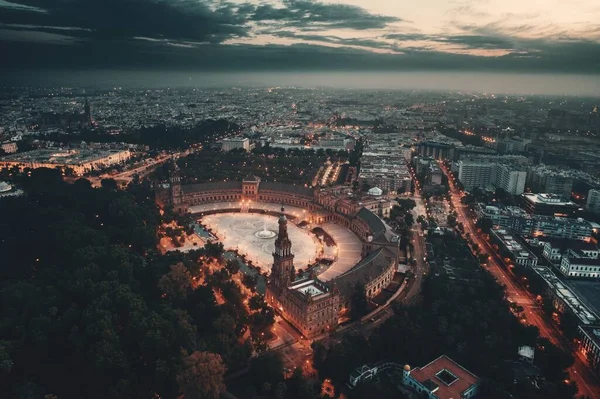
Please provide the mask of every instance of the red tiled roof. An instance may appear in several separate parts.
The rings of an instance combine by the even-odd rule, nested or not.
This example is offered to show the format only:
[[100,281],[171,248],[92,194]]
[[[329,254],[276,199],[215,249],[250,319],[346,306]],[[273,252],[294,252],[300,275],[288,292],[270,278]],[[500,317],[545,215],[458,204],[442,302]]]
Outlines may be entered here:
[[[411,371],[410,376],[415,380],[423,384],[428,380],[436,384],[439,388],[435,393],[435,397],[442,399],[460,399],[462,393],[468,389],[473,385],[479,382],[478,378],[467,370],[462,367],[446,356],[443,355],[421,368],[416,368]],[[435,375],[445,369],[459,378],[449,385]]]

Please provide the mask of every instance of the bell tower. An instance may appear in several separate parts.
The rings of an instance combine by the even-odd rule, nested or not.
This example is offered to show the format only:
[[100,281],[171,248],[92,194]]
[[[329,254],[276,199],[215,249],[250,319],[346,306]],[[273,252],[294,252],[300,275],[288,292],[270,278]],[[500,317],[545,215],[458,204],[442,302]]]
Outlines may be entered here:
[[174,160],[174,169],[170,177],[170,185],[171,203],[175,206],[181,205],[183,201],[183,198],[181,184],[181,178],[179,168]]
[[294,256],[291,250],[291,242],[288,235],[287,226],[288,221],[284,214],[284,208],[282,207],[282,213],[278,221],[279,227],[278,237],[275,242],[275,250],[273,254],[274,260],[271,275],[271,283],[277,288],[282,289],[291,285],[295,277],[295,270],[293,262]]

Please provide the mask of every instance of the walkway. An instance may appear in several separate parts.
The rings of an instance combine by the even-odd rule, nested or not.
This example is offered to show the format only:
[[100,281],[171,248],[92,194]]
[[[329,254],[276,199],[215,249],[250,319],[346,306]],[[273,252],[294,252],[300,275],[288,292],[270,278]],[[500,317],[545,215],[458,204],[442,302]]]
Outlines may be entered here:
[[325,223],[320,226],[335,242],[337,246],[337,260],[325,271],[318,276],[320,280],[328,281],[337,277],[345,273],[351,269],[361,260],[362,244],[360,240],[356,235],[346,228],[333,223]]

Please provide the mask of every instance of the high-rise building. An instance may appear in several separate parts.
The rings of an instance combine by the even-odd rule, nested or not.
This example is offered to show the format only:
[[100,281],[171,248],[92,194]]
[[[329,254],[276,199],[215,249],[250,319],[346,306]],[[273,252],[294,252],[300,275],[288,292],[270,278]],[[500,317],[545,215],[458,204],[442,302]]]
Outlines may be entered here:
[[600,190],[596,189],[591,189],[588,193],[587,202],[586,206],[588,211],[596,213],[600,213]]
[[471,190],[476,187],[483,188],[491,187],[504,189],[508,194],[518,195],[524,193],[526,178],[526,172],[519,164],[503,163],[496,162],[496,158],[478,158],[476,159],[468,159],[459,161],[459,172],[458,176],[459,180],[467,190]]
[[509,165],[498,164],[494,166],[493,184],[496,188],[500,188],[513,195],[518,195],[523,193],[525,188],[527,174],[525,170],[515,169]]
[[494,165],[490,163],[485,162],[463,161],[459,161],[459,168],[458,179],[467,190],[471,190],[476,187],[485,188],[492,185],[492,173]]
[[573,175],[567,171],[561,170],[556,168],[548,167],[544,165],[540,165],[529,169],[527,177],[529,186],[533,192],[542,193],[547,193],[559,195],[563,199],[570,199],[574,181]]

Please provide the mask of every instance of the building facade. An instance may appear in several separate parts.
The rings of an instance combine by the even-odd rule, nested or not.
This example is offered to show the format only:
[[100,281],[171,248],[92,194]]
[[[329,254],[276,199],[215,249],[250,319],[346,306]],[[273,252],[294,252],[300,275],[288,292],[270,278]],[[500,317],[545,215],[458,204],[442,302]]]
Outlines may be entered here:
[[471,190],[476,187],[485,189],[486,187],[500,188],[512,195],[518,195],[524,192],[527,174],[525,170],[512,164],[495,163],[493,159],[478,159],[470,160],[466,159],[458,162],[459,171],[458,176],[459,180],[467,190]]
[[594,227],[591,223],[581,218],[570,218],[530,214],[518,207],[501,206],[478,204],[475,209],[478,218],[485,218],[490,220],[493,225],[507,230],[513,234],[536,237],[543,241],[547,238],[560,238],[585,241],[587,242],[591,240]]
[[600,213],[600,190],[595,189],[591,189],[590,191],[589,189],[587,200],[586,207],[588,211],[596,213]]
[[600,324],[595,326],[578,326],[579,334],[581,338],[580,348],[584,355],[587,359],[591,367],[591,369],[595,371],[596,375],[600,375]]
[[224,152],[229,152],[229,151],[241,149],[245,151],[250,151],[250,142],[248,138],[240,137],[235,137],[233,138],[226,138],[222,140],[222,147],[221,147]]
[[75,175],[82,175],[89,172],[125,162],[131,158],[131,152],[128,150],[102,150],[80,149],[38,149],[21,153],[16,153],[0,158],[0,168],[9,168],[16,167],[20,170],[28,168],[32,169],[41,168],[52,168],[71,169]]
[[561,259],[559,270],[564,275],[568,277],[575,277],[591,279],[596,279],[600,278],[600,259],[596,258],[588,258],[585,254],[571,250],[567,250],[567,252]]
[[566,217],[575,215],[579,208],[577,204],[567,200],[563,200],[559,195],[544,193],[540,194],[532,193],[526,193],[521,195],[521,201],[524,209],[531,214],[551,216],[558,215]]
[[543,256],[554,264],[559,264],[564,256],[569,256],[570,252],[578,253],[582,257],[596,259],[600,257],[600,251],[595,244],[578,240],[562,239],[546,239],[543,245]]
[[335,285],[331,287],[316,279],[308,279],[295,280],[296,272],[293,261],[292,245],[287,232],[287,218],[282,214],[279,219],[279,233],[275,245],[275,250],[272,270],[267,285],[266,300],[271,306],[279,311],[281,315],[293,325],[308,339],[329,332],[337,326],[338,314],[342,309],[341,305],[342,301],[341,296]]
[[490,240],[492,244],[498,247],[498,249],[503,256],[515,265],[519,265],[525,267],[533,267],[537,266],[538,258],[526,248],[523,245],[517,238],[509,234],[506,230],[495,228],[490,231]]
[[538,165],[540,166],[532,167],[528,172],[528,185],[533,192],[554,194],[567,201],[571,196],[574,181],[574,177],[567,172],[562,171],[547,167],[544,165]]

